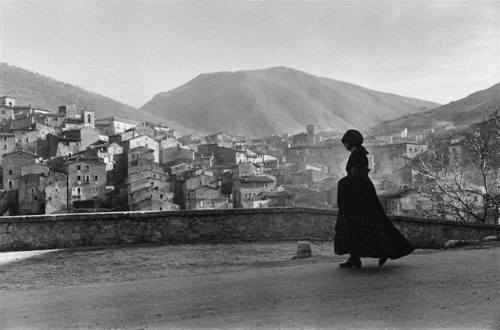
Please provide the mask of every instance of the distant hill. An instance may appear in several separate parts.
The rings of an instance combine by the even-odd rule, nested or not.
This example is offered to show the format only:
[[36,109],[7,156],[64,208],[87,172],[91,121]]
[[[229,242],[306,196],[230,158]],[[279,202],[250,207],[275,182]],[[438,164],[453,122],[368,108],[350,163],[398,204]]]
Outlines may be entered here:
[[410,130],[418,130],[427,128],[452,127],[460,127],[467,126],[473,123],[479,122],[487,118],[492,108],[496,106],[500,107],[500,82],[490,88],[476,92],[464,98],[430,110],[405,116],[392,120],[380,123],[373,128],[373,131],[379,133],[400,131],[406,127]]
[[159,93],[141,108],[145,112],[167,118],[205,133],[220,131],[254,137],[267,136],[275,134],[303,132],[306,124],[315,124],[316,130],[341,131],[351,127],[364,130],[377,123],[404,115],[424,111],[439,105],[435,103],[376,91],[341,81],[314,76],[297,70],[281,67],[260,70],[210,73],[200,75],[186,84],[168,92]]
[[66,104],[90,105],[96,111],[96,118],[100,118],[112,115],[119,116],[139,121],[151,121],[168,123],[179,129],[187,131],[192,131],[165,119],[152,114],[144,113],[140,110],[114,100],[110,98],[87,91],[79,87],[58,81],[43,75],[3,63],[0,63],[0,95],[7,95],[16,97],[18,104],[23,105],[29,104],[57,112],[58,106]]

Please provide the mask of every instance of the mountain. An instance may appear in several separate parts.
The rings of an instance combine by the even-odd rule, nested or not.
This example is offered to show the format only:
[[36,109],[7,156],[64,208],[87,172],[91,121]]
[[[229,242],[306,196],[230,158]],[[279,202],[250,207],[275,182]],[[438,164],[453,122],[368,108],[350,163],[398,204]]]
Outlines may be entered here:
[[211,133],[223,130],[227,133],[257,137],[304,131],[306,124],[314,124],[317,131],[344,130],[350,128],[364,130],[376,123],[403,115],[422,111],[435,107],[436,103],[375,91],[345,82],[315,76],[286,67],[276,67],[259,70],[202,74],[184,85],[170,91],[157,94],[141,108],[145,112],[160,116],[193,128],[203,133]]
[[100,118],[113,115],[127,118],[139,121],[150,121],[167,123],[174,127],[183,131],[191,131],[191,130],[149,113],[144,113],[137,109],[104,96],[89,92],[79,87],[55,80],[46,76],[4,63],[0,63],[0,95],[6,95],[16,97],[18,104],[23,105],[30,104],[45,109],[56,111],[60,105],[68,104],[89,105],[96,113],[96,118]]
[[397,119],[383,122],[373,128],[374,132],[396,132],[400,131],[406,127],[410,130],[418,130],[428,128],[451,127],[459,127],[468,126],[473,123],[479,122],[487,118],[492,110],[495,106],[500,107],[500,82],[490,88],[476,92],[464,98],[436,108],[424,112],[416,113],[398,118]]

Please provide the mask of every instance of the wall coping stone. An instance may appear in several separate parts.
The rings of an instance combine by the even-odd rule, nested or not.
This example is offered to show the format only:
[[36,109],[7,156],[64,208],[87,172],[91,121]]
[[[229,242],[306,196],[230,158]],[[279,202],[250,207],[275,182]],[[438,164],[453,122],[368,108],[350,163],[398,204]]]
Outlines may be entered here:
[[[272,208],[265,208],[217,209],[195,210],[165,211],[126,211],[112,212],[90,213],[75,213],[44,215],[28,215],[0,217],[0,223],[38,222],[57,221],[105,220],[126,220],[131,218],[136,219],[145,219],[166,218],[190,217],[203,216],[218,216],[268,214],[284,214],[291,213],[295,214],[299,213],[328,215],[337,216],[339,211],[333,209],[307,208],[305,207],[276,207]],[[486,228],[491,229],[500,230],[500,225],[445,220],[403,216],[389,216],[390,219],[397,222],[408,222],[464,227]]]
[[222,209],[191,210],[171,211],[130,211],[108,212],[84,213],[72,213],[44,215],[30,215],[10,216],[0,217],[0,223],[34,222],[53,221],[72,221],[91,220],[88,218],[95,217],[92,220],[102,220],[123,219],[132,218],[136,219],[141,218],[149,218],[170,217],[174,218],[181,217],[212,216],[223,215],[223,216],[238,215],[273,214],[302,213],[313,214],[330,215],[334,216],[338,213],[334,210],[315,208],[287,207],[278,207],[274,208]]

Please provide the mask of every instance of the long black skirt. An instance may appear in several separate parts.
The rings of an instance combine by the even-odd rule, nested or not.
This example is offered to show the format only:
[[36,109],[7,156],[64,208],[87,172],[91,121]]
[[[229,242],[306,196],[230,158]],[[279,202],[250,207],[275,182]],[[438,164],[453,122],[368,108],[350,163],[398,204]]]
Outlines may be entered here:
[[340,255],[349,253],[361,257],[386,258],[395,259],[402,257],[411,253],[414,249],[410,243],[397,229],[386,215],[376,194],[375,188],[371,180],[366,176],[361,178],[349,177],[345,177],[340,180],[338,184],[338,203],[339,211],[335,228],[334,245],[335,249],[335,253]]

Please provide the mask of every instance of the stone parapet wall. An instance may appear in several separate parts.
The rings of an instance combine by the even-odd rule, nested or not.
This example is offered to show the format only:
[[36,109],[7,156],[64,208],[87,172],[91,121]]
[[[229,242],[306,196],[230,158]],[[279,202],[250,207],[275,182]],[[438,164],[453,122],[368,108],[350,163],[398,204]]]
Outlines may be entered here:
[[[305,240],[333,240],[336,211],[324,209],[298,208],[263,208],[261,209],[237,209],[153,212],[122,212],[29,216],[0,217],[0,251],[60,248],[68,247],[155,243],[169,244],[207,242]],[[440,248],[449,239],[467,240],[480,239],[489,235],[500,235],[500,226],[473,224],[414,218],[394,217],[394,223],[418,248]]]

